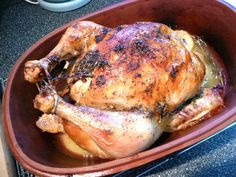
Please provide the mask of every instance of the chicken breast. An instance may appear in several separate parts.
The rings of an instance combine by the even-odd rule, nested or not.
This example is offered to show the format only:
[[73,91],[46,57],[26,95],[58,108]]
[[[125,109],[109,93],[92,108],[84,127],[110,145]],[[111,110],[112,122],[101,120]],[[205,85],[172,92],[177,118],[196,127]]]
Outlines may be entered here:
[[[101,32],[101,40],[95,42],[91,48],[93,49],[86,52],[83,60],[74,67],[72,73],[84,72],[88,72],[94,77],[78,81],[71,87],[71,97],[80,105],[93,107],[101,109],[130,110],[134,109],[154,112],[158,111],[157,107],[170,111],[187,99],[195,95],[199,89],[205,73],[205,67],[198,57],[191,53],[191,46],[186,47],[183,40],[175,32],[165,25],[161,24],[144,22],[146,23],[138,23],[131,25],[125,25],[109,30],[106,35]],[[98,66],[89,70],[89,66],[94,65],[99,62]],[[185,33],[186,36],[191,39],[191,36]]]

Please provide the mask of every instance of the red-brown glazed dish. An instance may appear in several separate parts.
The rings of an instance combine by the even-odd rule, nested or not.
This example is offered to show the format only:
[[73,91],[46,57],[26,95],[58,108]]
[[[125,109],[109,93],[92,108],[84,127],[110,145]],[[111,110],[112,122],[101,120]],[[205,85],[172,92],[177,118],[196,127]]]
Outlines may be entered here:
[[[208,0],[204,1],[188,0],[174,0],[170,1],[154,0],[131,0],[105,9],[78,19],[76,20],[89,20],[105,26],[114,27],[118,25],[133,23],[139,21],[150,21],[163,23],[178,29],[183,29],[193,34],[201,37],[218,52],[224,63],[228,74],[228,86],[225,98],[225,108],[218,114],[187,130],[176,133],[168,134],[164,134],[162,139],[147,150],[136,155],[120,159],[107,161],[97,160],[85,161],[70,157],[56,149],[51,136],[47,134],[42,134],[40,130],[35,127],[35,123],[40,113],[33,108],[32,101],[37,93],[37,87],[24,81],[23,73],[25,61],[39,59],[45,56],[56,44],[68,26],[75,22],[71,22],[55,30],[41,39],[29,48],[16,62],[9,75],[3,100],[3,117],[4,129],[7,141],[14,156],[25,168],[34,174],[43,176],[75,174],[105,175],[114,173],[141,165],[162,157],[200,141],[216,132],[235,121],[236,105],[236,92],[235,88],[236,82],[235,74],[236,60],[236,50],[234,49],[236,45],[236,10],[223,2]],[[19,90],[24,90],[24,97],[20,91]]]

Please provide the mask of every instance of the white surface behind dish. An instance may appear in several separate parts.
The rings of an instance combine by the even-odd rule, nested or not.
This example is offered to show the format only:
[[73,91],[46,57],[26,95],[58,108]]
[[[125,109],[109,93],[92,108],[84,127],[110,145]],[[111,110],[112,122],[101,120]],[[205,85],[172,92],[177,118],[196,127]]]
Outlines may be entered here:
[[85,5],[86,4],[92,0],[71,0],[64,2],[57,2],[59,3],[50,2],[43,0],[38,0],[39,5],[45,9],[56,12],[63,12],[73,10]]
[[235,8],[236,6],[236,0],[223,0],[226,2],[234,6]]

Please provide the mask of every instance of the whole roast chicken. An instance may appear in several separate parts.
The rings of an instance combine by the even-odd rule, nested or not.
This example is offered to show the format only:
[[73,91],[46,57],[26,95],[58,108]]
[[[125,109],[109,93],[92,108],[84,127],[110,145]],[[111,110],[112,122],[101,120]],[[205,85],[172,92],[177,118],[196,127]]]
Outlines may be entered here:
[[[159,138],[163,131],[178,131],[193,125],[215,113],[224,105],[223,99],[225,90],[225,79],[220,66],[214,59],[212,52],[203,41],[182,30],[173,30],[164,24],[148,22],[140,22],[128,25],[122,25],[115,28],[108,28],[89,21],[80,21],[68,28],[55,48],[43,59],[25,62],[24,79],[39,86],[40,92],[34,100],[34,107],[44,113],[35,124],[44,131],[52,133],[66,133],[77,145],[96,157],[107,159],[120,158],[136,154],[148,148]],[[64,63],[60,71],[56,71],[57,67]],[[69,94],[70,99],[66,98]]]

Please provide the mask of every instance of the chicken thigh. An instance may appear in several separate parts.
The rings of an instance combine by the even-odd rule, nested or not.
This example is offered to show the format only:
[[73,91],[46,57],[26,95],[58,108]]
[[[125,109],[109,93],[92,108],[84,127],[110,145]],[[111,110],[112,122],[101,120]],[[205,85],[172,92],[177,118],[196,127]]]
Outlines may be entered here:
[[[217,65],[206,56],[207,47],[200,47],[199,40],[182,30],[173,30],[164,24],[147,22],[141,22],[129,25],[122,25],[112,29],[90,22],[79,22],[69,27],[55,48],[44,58],[40,60],[28,61],[25,66],[25,80],[34,83],[38,82],[47,77],[50,83],[50,73],[62,60],[73,61],[68,68],[65,89],[61,95],[53,84],[46,86],[36,97],[34,101],[34,107],[45,113],[37,122],[39,128],[52,133],[65,131],[78,145],[95,156],[102,158],[120,158],[135,154],[147,148],[156,141],[163,131],[174,131],[184,129],[197,123],[208,116],[219,108],[223,106],[224,84],[224,78],[221,73],[219,66],[209,67],[208,63]],[[63,97],[67,92],[76,103],[72,104],[65,101]],[[218,77],[212,77],[213,69]],[[72,123],[74,128],[69,128]],[[54,130],[58,127],[58,131]]]

